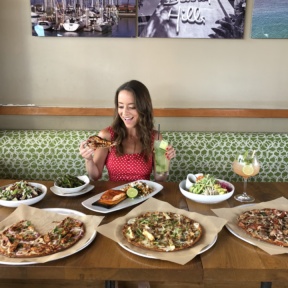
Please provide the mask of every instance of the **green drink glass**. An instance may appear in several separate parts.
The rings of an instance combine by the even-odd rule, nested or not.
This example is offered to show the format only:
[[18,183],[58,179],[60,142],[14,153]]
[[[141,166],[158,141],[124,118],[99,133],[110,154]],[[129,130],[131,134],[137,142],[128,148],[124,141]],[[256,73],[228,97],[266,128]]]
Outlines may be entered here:
[[168,142],[164,140],[155,140],[154,143],[154,169],[155,175],[162,176],[168,176],[169,174],[169,172],[170,160],[167,159],[165,155],[166,149],[168,145]]

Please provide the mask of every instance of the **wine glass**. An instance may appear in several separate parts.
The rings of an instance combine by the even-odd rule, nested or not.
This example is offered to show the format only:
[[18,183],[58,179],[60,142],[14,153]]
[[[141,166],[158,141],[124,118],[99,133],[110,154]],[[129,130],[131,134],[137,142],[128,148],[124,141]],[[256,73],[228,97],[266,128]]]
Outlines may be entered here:
[[260,164],[256,156],[255,151],[246,151],[245,153],[239,154],[235,160],[233,161],[232,166],[233,172],[243,177],[244,181],[244,190],[242,194],[235,195],[234,198],[239,201],[242,202],[252,202],[256,199],[255,198],[249,195],[248,196],[246,192],[247,186],[247,182],[248,178],[254,176],[258,174],[260,169]]

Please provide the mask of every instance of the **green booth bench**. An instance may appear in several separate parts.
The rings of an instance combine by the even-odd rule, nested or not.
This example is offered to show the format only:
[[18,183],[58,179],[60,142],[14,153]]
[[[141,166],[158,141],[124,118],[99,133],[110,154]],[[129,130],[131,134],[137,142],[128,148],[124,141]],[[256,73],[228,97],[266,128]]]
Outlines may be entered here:
[[[171,162],[170,172],[168,181],[175,182],[181,182],[188,173],[200,173],[211,174],[220,179],[224,179],[230,182],[242,181],[242,179],[232,171],[231,164],[238,151],[244,151],[249,148],[257,151],[258,158],[262,166],[258,175],[253,177],[248,181],[261,182],[288,182],[288,133],[253,133],[231,132],[170,132],[162,132],[164,138],[176,148],[177,156]],[[86,174],[84,159],[79,154],[79,143],[99,131],[69,130],[0,130],[0,179],[50,180],[55,180],[58,176],[63,174],[80,175]],[[108,175],[105,169],[101,180],[108,180]]]

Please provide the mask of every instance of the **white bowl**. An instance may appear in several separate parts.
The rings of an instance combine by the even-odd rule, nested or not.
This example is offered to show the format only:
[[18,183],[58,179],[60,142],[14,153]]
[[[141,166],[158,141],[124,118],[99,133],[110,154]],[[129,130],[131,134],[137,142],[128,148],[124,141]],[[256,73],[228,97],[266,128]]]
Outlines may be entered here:
[[235,188],[233,184],[224,180],[216,179],[217,181],[226,183],[226,184],[230,186],[232,190],[229,192],[224,194],[218,195],[209,195],[197,194],[190,192],[186,189],[186,180],[181,181],[180,185],[179,183],[179,188],[182,194],[187,198],[191,200],[199,203],[208,204],[213,204],[222,202],[228,199],[233,195]]
[[[29,206],[34,204],[42,200],[45,196],[47,192],[47,187],[39,183],[29,182],[27,182],[31,185],[35,187],[40,188],[43,192],[42,194],[36,197],[30,199],[14,201],[15,200],[0,200],[0,204],[1,206],[10,207],[17,207],[22,204],[28,205]],[[6,185],[6,186],[0,188],[3,188],[8,186],[10,185]]]
[[65,188],[57,186],[55,182],[54,185],[60,193],[72,193],[79,192],[85,188],[85,187],[89,185],[90,181],[89,177],[85,175],[81,176],[77,176],[77,178],[85,182],[86,183],[82,185],[74,188]]
[[201,176],[205,175],[203,173],[193,174],[192,175],[191,173],[187,175],[186,182],[186,190],[190,190],[188,189],[193,186],[196,182],[198,177]]

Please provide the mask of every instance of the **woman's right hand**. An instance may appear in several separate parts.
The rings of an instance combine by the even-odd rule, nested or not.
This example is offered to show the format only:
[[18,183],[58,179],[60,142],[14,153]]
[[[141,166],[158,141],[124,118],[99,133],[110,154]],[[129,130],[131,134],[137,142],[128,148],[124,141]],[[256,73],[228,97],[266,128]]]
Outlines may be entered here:
[[86,146],[87,142],[87,140],[84,141],[80,143],[79,152],[80,150],[80,155],[85,159],[89,161],[89,160],[93,160],[93,156],[94,150],[89,148],[90,147]]

